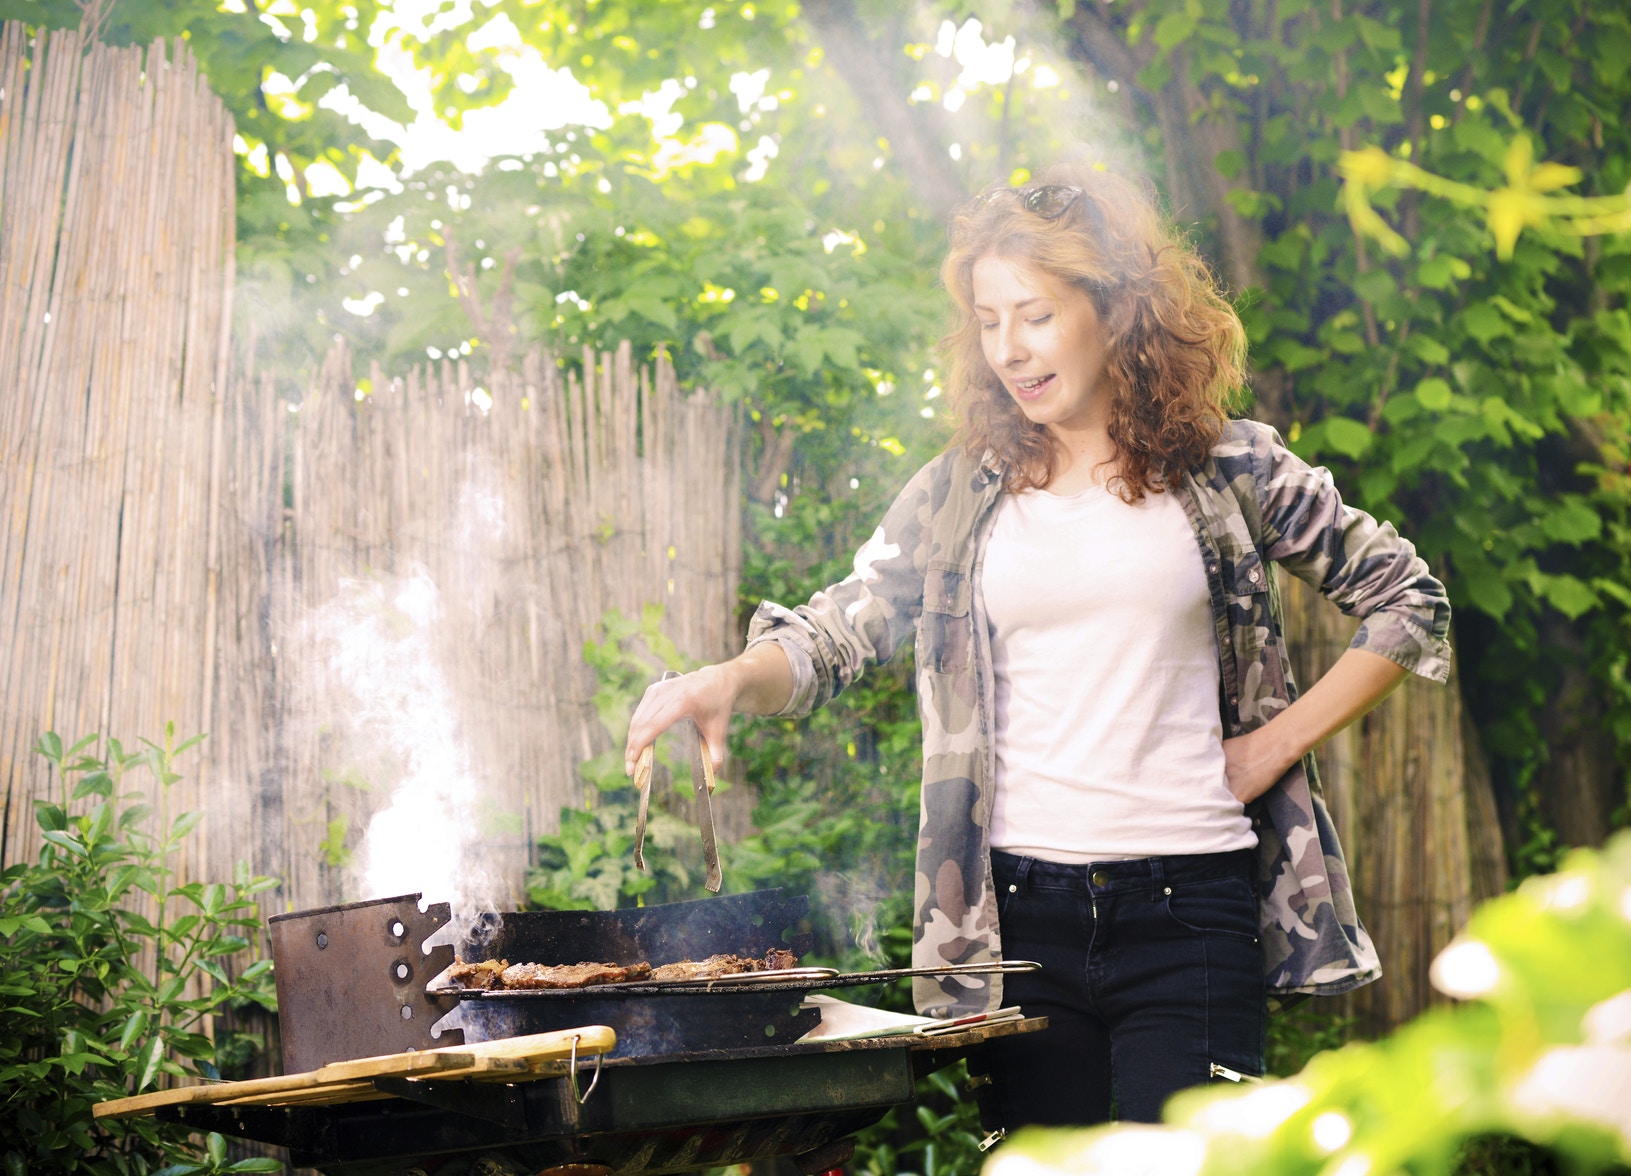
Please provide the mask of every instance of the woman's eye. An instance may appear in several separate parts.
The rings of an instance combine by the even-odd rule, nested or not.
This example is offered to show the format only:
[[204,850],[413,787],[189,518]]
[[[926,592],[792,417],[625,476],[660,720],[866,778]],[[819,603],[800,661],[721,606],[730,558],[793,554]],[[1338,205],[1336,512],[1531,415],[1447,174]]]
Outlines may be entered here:
[[989,331],[995,329],[998,324],[995,322],[986,322],[982,321],[979,328],[983,331]]
[[1027,320],[1032,325],[1040,326],[1050,321],[1053,316],[1051,313]]

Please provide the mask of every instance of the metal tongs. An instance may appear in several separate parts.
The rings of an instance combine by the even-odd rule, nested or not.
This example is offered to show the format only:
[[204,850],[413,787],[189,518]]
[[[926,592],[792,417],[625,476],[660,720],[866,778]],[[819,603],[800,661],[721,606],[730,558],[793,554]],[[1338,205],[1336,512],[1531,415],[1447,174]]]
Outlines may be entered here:
[[[705,886],[708,891],[718,894],[723,884],[711,800],[715,784],[712,762],[708,746],[694,720],[688,717],[674,725],[684,744],[691,764],[693,787],[698,802],[706,873]],[[634,843],[634,861],[638,869],[645,871],[643,846],[649,809],[653,763],[653,747],[647,746],[641,753],[635,769],[635,781],[639,795]],[[679,672],[670,670],[663,675],[663,680],[680,677]]]

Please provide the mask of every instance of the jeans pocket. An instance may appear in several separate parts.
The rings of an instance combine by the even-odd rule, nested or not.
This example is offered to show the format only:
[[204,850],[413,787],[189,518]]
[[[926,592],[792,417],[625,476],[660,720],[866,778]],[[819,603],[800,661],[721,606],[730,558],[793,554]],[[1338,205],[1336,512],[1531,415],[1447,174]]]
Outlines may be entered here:
[[1259,910],[1256,896],[1248,881],[1239,877],[1220,877],[1174,885],[1165,896],[1164,908],[1168,917],[1183,928],[1197,934],[1220,934],[1257,942],[1259,934]]
[[1009,873],[994,866],[992,879],[995,890],[996,903],[1000,920],[1009,917],[1011,903],[1018,897],[1016,878]]

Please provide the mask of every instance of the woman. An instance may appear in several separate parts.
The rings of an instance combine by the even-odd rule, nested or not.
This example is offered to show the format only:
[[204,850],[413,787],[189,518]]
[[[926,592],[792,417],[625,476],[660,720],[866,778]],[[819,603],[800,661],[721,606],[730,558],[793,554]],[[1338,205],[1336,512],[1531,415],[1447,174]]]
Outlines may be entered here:
[[[695,716],[711,748],[723,748],[730,713],[807,714],[914,635],[925,751],[916,889],[915,965],[1034,958],[1044,970],[1000,979],[917,980],[919,1011],[941,1017],[1014,1004],[1051,1020],[1048,1031],[993,1042],[982,1106],[991,1127],[1157,1119],[1167,1095],[1190,1084],[1262,1074],[1266,993],[1341,993],[1381,974],[1374,950],[1354,911],[1340,848],[1318,793],[1310,749],[1375,705],[1411,671],[1442,681],[1449,672],[1444,590],[1393,527],[1343,505],[1326,472],[1299,461],[1267,426],[1226,418],[1226,399],[1243,381],[1244,331],[1202,262],[1135,186],[1085,168],[1036,187],[993,189],[954,216],[942,278],[955,306],[955,327],[945,341],[960,430],[955,444],[914,476],[856,558],[854,573],[795,610],[761,604],[742,656],[648,689],[630,725],[628,761],[680,716]],[[1272,560],[1363,621],[1349,651],[1299,698],[1280,635]]]

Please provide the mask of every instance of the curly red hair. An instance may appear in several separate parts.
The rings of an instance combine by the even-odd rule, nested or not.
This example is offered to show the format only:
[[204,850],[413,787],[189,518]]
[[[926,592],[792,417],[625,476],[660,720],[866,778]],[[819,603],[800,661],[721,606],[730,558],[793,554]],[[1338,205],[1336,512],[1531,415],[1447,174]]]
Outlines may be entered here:
[[959,425],[956,440],[976,459],[991,450],[1004,468],[1005,487],[1014,491],[1048,485],[1058,459],[1051,433],[1026,418],[986,361],[973,302],[972,272],[976,262],[989,255],[1024,263],[1089,293],[1108,336],[1103,380],[1111,395],[1109,433],[1116,450],[1113,488],[1129,504],[1161,491],[1179,471],[1197,468],[1221,435],[1232,397],[1245,379],[1245,336],[1240,320],[1204,261],[1158,209],[1151,194],[1117,175],[1083,166],[1061,166],[1041,182],[1080,189],[1060,216],[1051,218],[1029,210],[1022,199],[1001,198],[996,186],[955,213],[941,278],[955,305],[955,324],[940,343],[948,359],[948,391]]

